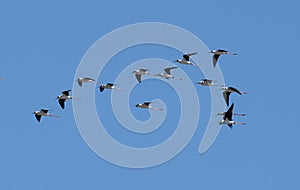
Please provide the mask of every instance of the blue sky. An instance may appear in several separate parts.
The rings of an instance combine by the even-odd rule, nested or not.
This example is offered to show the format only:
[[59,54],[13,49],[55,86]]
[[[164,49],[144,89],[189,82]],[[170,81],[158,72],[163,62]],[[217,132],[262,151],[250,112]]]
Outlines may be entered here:
[[[103,2],[97,1],[53,1],[49,2],[33,1],[8,1],[0,3],[0,18],[1,28],[0,43],[1,53],[0,76],[5,78],[0,84],[2,90],[1,99],[0,167],[1,189],[167,189],[201,189],[298,189],[299,152],[298,101],[297,75],[300,69],[297,57],[299,26],[299,2],[295,1],[280,2],[255,0],[246,2],[229,0],[230,1],[174,1],[170,2],[152,1],[147,2],[135,1],[122,2],[112,1]],[[133,169],[116,166],[100,158],[86,145],[78,130],[74,119],[71,102],[67,102],[66,109],[62,111],[54,99],[63,90],[72,89],[75,72],[84,54],[96,40],[115,29],[130,24],[149,21],[169,23],[184,28],[197,36],[211,49],[224,48],[238,53],[238,56],[222,56],[219,63],[226,83],[247,91],[248,95],[232,96],[231,101],[236,103],[236,112],[248,113],[246,117],[235,119],[248,122],[243,126],[235,126],[232,130],[224,126],[212,147],[205,154],[198,154],[198,146],[203,136],[210,112],[210,97],[208,89],[196,86],[201,105],[201,114],[198,127],[193,138],[185,149],[173,159],[159,166],[142,169]],[[109,100],[110,92],[101,93],[95,92],[97,110],[110,133],[121,142],[134,146],[145,146],[159,143],[173,131],[174,124],[178,115],[177,107],[170,102],[179,98],[168,94],[173,91],[165,84],[159,84],[165,93],[150,92],[141,97],[142,91],[137,88],[132,92],[133,98],[129,101],[133,103],[159,96],[166,101],[170,113],[161,129],[143,138],[122,130],[117,124],[109,125],[113,115],[109,104],[103,100]],[[132,49],[113,59],[106,69],[110,72],[114,62],[124,60],[124,64],[116,65],[119,71],[128,63],[147,57],[162,57],[163,47],[135,47],[139,54],[135,54]],[[50,108],[52,113],[63,116],[59,119],[51,118],[43,118],[41,123],[37,123],[30,113],[41,108]],[[150,117],[148,111],[131,108],[133,114],[139,119],[144,120]],[[192,80],[200,80],[204,76],[194,70],[184,67]],[[101,81],[112,81],[118,73],[104,73],[100,77]],[[166,59],[177,59],[179,54],[166,54]],[[150,85],[150,80],[145,82],[145,86]]]

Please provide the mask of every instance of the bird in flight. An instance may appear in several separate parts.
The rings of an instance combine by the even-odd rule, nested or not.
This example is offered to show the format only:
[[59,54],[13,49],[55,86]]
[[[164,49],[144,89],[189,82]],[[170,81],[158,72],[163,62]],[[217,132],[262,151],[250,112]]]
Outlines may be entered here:
[[79,86],[82,87],[83,83],[91,82],[95,82],[95,79],[94,79],[87,77],[80,78],[82,77],[79,78],[76,80]]
[[59,104],[63,110],[65,107],[65,101],[69,99],[76,99],[80,100],[77,98],[75,98],[71,96],[70,96],[69,92],[72,90],[65,90],[67,91],[63,91],[61,95],[59,97],[58,95],[56,99],[58,99]]
[[141,78],[143,74],[144,75],[149,74],[149,70],[147,69],[142,69],[141,67],[141,69],[133,71],[132,73],[134,73],[136,78],[137,79],[140,84],[142,80]]
[[234,92],[240,94],[240,95],[247,94],[246,92],[239,91],[237,88],[233,87],[228,87],[224,86],[220,89],[223,90],[224,90],[223,95],[225,101],[227,106],[229,106],[229,97],[232,92]]
[[145,102],[142,104],[138,103],[140,104],[136,104],[136,107],[148,109],[159,110],[164,110],[161,108],[156,108],[151,106],[150,104],[155,102]]
[[193,52],[195,53],[184,54],[182,59],[178,59],[174,62],[177,62],[181,64],[190,65],[199,66],[190,61],[190,57],[193,55],[197,54],[199,52]]
[[234,55],[238,55],[235,53],[233,53],[226,50],[220,49],[216,50],[211,50],[210,53],[214,54],[212,60],[213,58],[213,66],[215,67],[217,64],[218,58],[219,60],[220,55],[225,55],[229,54]]
[[207,79],[203,79],[200,81],[196,83],[199,84],[203,86],[224,86],[222,85],[216,84],[212,81],[214,80]]
[[50,116],[58,118],[60,118],[60,116],[56,116],[48,113],[49,110],[45,109],[41,109],[40,111],[36,111],[31,114],[34,114],[35,116],[37,121],[40,122],[42,116]]
[[[164,73],[156,74],[155,75],[155,76],[159,76],[166,79],[175,79],[175,77],[171,74],[171,70],[174,69],[179,68],[177,67],[169,67],[164,69],[165,72]],[[183,79],[179,79],[177,80],[181,80]]]
[[220,125],[227,124],[231,129],[233,126],[233,124],[247,124],[244,122],[239,122],[233,121],[232,116],[233,116],[233,112],[234,104],[233,102],[229,109],[225,112],[223,119],[219,122]]
[[106,89],[117,89],[122,90],[122,88],[117,88],[115,84],[111,83],[106,83],[108,84],[101,84],[99,87],[100,92],[103,92],[105,88]]

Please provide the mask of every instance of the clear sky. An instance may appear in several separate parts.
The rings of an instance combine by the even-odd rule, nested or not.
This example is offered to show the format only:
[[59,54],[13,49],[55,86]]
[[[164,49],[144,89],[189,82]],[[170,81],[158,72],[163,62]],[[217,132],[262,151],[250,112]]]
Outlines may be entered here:
[[[299,20],[299,2],[295,0],[281,1],[268,1],[264,0],[242,1],[235,0],[223,1],[121,1],[57,1],[45,2],[29,0],[30,1],[1,1],[0,6],[1,33],[0,38],[0,77],[6,78],[0,83],[1,95],[0,171],[0,189],[195,189],[299,189],[299,174],[300,164],[299,139],[300,129],[298,125],[299,105],[298,78],[300,66],[296,55],[298,46],[300,29]],[[234,117],[239,121],[246,121],[247,125],[237,126],[231,129],[224,125],[218,137],[210,149],[203,154],[198,154],[198,148],[204,133],[210,113],[210,96],[208,88],[195,85],[201,107],[198,126],[192,139],[182,152],[164,164],[149,168],[137,169],[120,167],[103,160],[89,148],[81,136],[75,122],[71,102],[67,101],[65,110],[61,110],[55,98],[63,90],[72,89],[76,71],[81,59],[90,47],[101,37],[120,27],[141,22],[162,22],[178,26],[192,33],[204,42],[209,49],[225,48],[239,54],[235,56],[224,56],[220,58],[219,65],[226,83],[248,92],[245,96],[233,95],[230,101],[236,103],[235,112],[247,113],[247,117]],[[174,133],[180,112],[178,97],[168,84],[153,80],[146,80],[140,88],[134,87],[129,100],[131,113],[139,120],[147,120],[150,116],[148,111],[135,108],[133,104],[158,98],[163,99],[168,109],[166,119],[161,127],[150,134],[137,134],[124,130],[115,119],[109,100],[112,92],[106,91],[101,94],[96,89],[95,100],[98,114],[109,134],[122,143],[134,147],[146,147],[158,144]],[[102,82],[113,82],[122,69],[134,62],[146,58],[158,58],[172,61],[181,57],[180,52],[172,51],[160,46],[142,45],[126,50],[111,59],[98,79]],[[39,124],[31,113],[42,108],[49,108],[53,114],[60,115],[61,119],[51,118],[43,118]],[[195,83],[204,77],[199,70],[177,64]],[[142,91],[154,83],[158,85],[157,90]]]

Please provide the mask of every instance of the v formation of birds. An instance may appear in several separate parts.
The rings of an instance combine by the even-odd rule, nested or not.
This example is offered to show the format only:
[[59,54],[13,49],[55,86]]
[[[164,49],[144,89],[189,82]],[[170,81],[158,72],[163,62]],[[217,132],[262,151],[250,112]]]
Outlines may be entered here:
[[[230,86],[226,86],[221,84],[216,84],[213,79],[203,79],[196,83],[205,86],[220,86],[223,91],[224,100],[227,106],[229,106],[229,98],[231,93],[236,93],[240,95],[246,94],[246,92],[243,92],[234,87]],[[234,104],[233,102],[227,111],[218,113],[218,115],[223,117],[219,124],[221,125],[225,124],[232,128],[234,124],[245,124],[245,122],[239,122],[233,121],[232,115],[239,116],[243,116],[246,114],[241,114],[233,113]],[[71,90],[66,90],[61,92],[61,95],[56,97],[61,108],[65,110],[65,103],[67,100],[78,99],[80,98],[75,98],[70,95]],[[221,55],[238,55],[223,49],[219,49],[217,50],[211,50],[209,53],[213,54],[212,58],[213,66],[214,68],[217,64],[218,60]],[[174,62],[185,65],[188,65],[199,66],[191,61],[190,62],[190,57],[197,54],[198,52],[183,54],[182,59],[178,59]],[[155,74],[154,76],[161,77],[165,79],[173,79],[184,80],[180,78],[176,78],[171,74],[171,70],[178,68],[176,67],[169,67],[163,69],[164,73]],[[51,114],[47,112],[50,110],[45,109],[41,109],[38,111],[33,112],[37,121],[40,123],[42,116],[49,116],[58,118],[60,117]],[[142,76],[150,74],[149,70],[144,68],[139,69],[132,72],[135,76],[138,82],[142,84]],[[164,110],[161,108],[156,108],[151,105],[153,102],[146,101],[146,102],[136,104],[136,107],[140,108],[158,110]],[[79,86],[82,87],[83,83],[96,82],[96,80],[88,77],[81,77],[76,80]],[[112,83],[108,83],[106,84],[100,84],[99,89],[101,93],[106,89],[122,89],[117,87]],[[4,80],[1,77],[0,80]]]

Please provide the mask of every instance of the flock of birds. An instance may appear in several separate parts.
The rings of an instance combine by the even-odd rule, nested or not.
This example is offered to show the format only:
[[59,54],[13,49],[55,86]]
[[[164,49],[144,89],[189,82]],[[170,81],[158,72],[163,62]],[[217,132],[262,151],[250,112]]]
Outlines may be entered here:
[[[226,105],[229,106],[229,98],[231,93],[236,93],[242,95],[247,93],[243,92],[234,87],[217,84],[211,79],[202,79],[201,81],[197,82],[197,84],[208,87],[213,86],[220,86],[223,91],[223,95]],[[238,116],[245,116],[245,114],[241,114],[233,113],[234,104],[233,102],[227,111],[216,114],[223,117],[219,124],[221,125],[225,124],[232,128],[234,124],[245,124],[245,122],[237,122],[232,119],[233,115]],[[67,90],[62,92],[62,94],[56,98],[61,108],[64,109],[66,100],[76,99],[80,100],[79,98],[75,98],[70,95],[71,90]],[[212,50],[209,52],[213,54],[212,59],[214,68],[217,64],[218,60],[221,55],[226,55],[230,54],[233,55],[237,55],[236,53],[232,53],[226,50],[220,49],[216,50]],[[164,73],[155,74],[154,76],[161,77],[165,79],[171,79],[184,80],[180,78],[175,78],[171,73],[172,70],[178,68],[174,66],[175,67],[169,67],[164,69]],[[195,53],[184,54],[182,59],[177,59],[175,62],[186,65],[199,66],[194,63],[190,61],[190,57],[198,53],[194,52]],[[60,117],[49,113],[47,109],[41,109],[41,110],[33,112],[37,121],[40,123],[42,116],[50,116],[58,118]],[[132,74],[135,74],[136,79],[140,84],[142,81],[142,76],[150,74],[148,69],[140,68],[140,69],[133,71]],[[157,108],[150,105],[154,102],[145,102],[136,104],[136,107],[140,108],[158,110],[164,110],[161,108]],[[102,84],[98,87],[100,92],[102,92],[106,89],[117,89],[121,90],[123,88],[118,88],[115,84],[111,83]],[[83,77],[76,80],[79,86],[82,87],[83,83],[96,82],[96,80],[88,77]],[[0,80],[4,80],[1,77]]]

